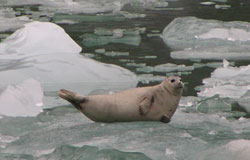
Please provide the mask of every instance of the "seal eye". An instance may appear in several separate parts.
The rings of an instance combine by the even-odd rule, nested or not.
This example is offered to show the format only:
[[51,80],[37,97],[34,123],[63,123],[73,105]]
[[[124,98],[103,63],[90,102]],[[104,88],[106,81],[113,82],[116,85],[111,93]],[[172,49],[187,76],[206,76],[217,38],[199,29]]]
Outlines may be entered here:
[[175,79],[171,79],[171,83],[174,83],[175,81]]

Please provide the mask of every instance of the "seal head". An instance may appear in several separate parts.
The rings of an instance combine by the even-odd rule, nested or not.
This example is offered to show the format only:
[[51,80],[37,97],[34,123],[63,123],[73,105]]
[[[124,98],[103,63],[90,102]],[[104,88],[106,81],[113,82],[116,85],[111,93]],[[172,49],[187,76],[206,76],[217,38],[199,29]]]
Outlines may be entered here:
[[164,89],[166,89],[169,93],[173,93],[172,94],[177,96],[178,95],[182,95],[183,90],[184,86],[184,85],[181,78],[177,76],[172,76],[167,78],[161,83],[163,84],[161,84]]

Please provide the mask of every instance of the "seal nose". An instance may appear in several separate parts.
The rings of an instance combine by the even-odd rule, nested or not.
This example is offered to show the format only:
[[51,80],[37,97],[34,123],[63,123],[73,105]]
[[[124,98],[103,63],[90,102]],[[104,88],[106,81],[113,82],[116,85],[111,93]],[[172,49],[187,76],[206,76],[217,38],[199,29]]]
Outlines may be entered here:
[[184,84],[180,78],[180,80],[178,84],[179,89],[180,88],[184,88]]

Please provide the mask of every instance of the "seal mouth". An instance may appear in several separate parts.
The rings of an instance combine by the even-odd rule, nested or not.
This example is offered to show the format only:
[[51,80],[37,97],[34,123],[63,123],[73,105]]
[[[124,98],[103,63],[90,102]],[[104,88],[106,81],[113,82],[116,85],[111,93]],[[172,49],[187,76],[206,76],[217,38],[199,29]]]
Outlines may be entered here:
[[177,85],[177,88],[182,89],[184,88],[184,84],[181,82],[180,81]]

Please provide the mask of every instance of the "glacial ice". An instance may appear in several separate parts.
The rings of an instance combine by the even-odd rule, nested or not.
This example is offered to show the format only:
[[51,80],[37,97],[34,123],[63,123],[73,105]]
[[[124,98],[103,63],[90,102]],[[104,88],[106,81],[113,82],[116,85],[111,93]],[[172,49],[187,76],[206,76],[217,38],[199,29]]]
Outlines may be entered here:
[[12,8],[0,8],[0,32],[13,31],[22,27],[26,23],[31,22],[31,20],[26,16],[22,16],[16,17],[15,13]]
[[98,22],[115,21],[124,21],[127,17],[127,19],[138,18],[143,18],[147,16],[145,14],[131,13],[123,11],[119,11],[119,12],[103,14],[91,15],[73,14],[71,14],[57,13],[53,15],[53,22],[58,23],[72,24],[82,22]]
[[207,78],[203,80],[203,84],[204,84],[203,88],[198,94],[199,96],[204,97],[210,97],[217,94],[221,96],[222,97],[236,98],[240,98],[244,96],[250,89],[250,84],[249,80],[250,74],[250,65],[247,66],[235,67],[226,66],[215,69],[210,78]]
[[107,51],[104,49],[97,49],[96,48],[95,53],[101,54],[107,56],[115,57],[116,56],[129,56],[129,52],[125,52],[113,51]]
[[84,13],[91,14],[95,13],[112,12],[116,12],[120,11],[123,7],[124,5],[128,4],[136,8],[143,8],[147,9],[156,10],[160,8],[164,8],[168,6],[168,2],[165,0],[125,0],[127,1],[119,0],[97,0],[93,1],[87,0],[80,0],[76,1],[70,0],[42,0],[38,1],[30,0],[22,0],[24,1],[14,0],[10,1],[6,0],[1,0],[0,4],[4,6],[14,6],[35,5],[39,5],[39,10],[42,11],[60,13]]
[[[73,157],[81,157],[83,152],[85,156],[92,156],[94,152],[98,155],[105,150],[108,150],[110,154],[105,155],[118,155],[129,156],[136,155],[143,158],[148,157],[152,159],[185,159],[190,160],[197,159],[209,159],[211,153],[219,159],[224,156],[219,153],[224,153],[230,149],[224,149],[224,146],[236,147],[239,151],[248,145],[233,143],[240,139],[248,139],[249,121],[245,120],[239,121],[234,121],[225,119],[217,115],[186,113],[178,109],[170,124],[166,125],[159,122],[145,122],[121,123],[106,124],[102,123],[93,123],[71,106],[64,106],[46,110],[38,116],[31,119],[14,119],[10,120],[5,118],[0,121],[0,134],[4,133],[13,136],[19,136],[19,138],[10,143],[4,144],[7,146],[1,149],[1,155],[26,155],[31,155],[36,159],[60,157],[63,153],[67,155],[71,153]],[[222,148],[224,152],[214,152],[216,147],[216,151]],[[92,152],[85,153],[85,151],[92,148]],[[10,125],[6,128],[7,121]],[[233,152],[236,154],[241,154],[238,152]]]
[[225,22],[214,20],[206,20],[200,19],[193,17],[185,17],[181,18],[177,18],[174,20],[164,29],[162,37],[165,43],[169,46],[175,50],[171,53],[171,57],[177,59],[223,59],[225,58],[229,60],[249,60],[250,56],[249,48],[250,42],[250,33],[249,31],[250,27],[250,23],[246,22],[237,21],[229,22]]
[[165,79],[167,77],[165,76],[160,76],[158,75],[156,76],[152,74],[142,74],[138,75],[138,77],[139,82],[140,82],[144,84],[149,84],[151,82],[159,82],[159,83]]
[[237,159],[244,160],[248,160],[250,155],[249,151],[250,149],[250,141],[246,139],[236,139],[238,140],[233,140],[221,146],[210,149],[209,148],[206,152],[204,151],[200,153],[196,156],[197,159],[202,160],[211,160],[218,159],[218,157],[222,160],[232,160]]
[[[0,52],[13,54],[16,53],[23,54],[28,53],[32,55],[37,54],[59,53],[63,52],[64,53],[78,53],[82,51],[81,47],[72,40],[69,35],[67,35],[63,29],[57,25],[49,22],[43,22],[33,21],[35,22],[28,23],[23,26],[25,27],[18,30],[13,34],[5,39],[4,42],[0,43]],[[51,40],[47,43],[46,40]],[[60,41],[60,46],[57,45]]]
[[[250,74],[250,65],[246,66],[234,67],[229,66],[227,61],[224,61],[224,67],[220,67],[216,69],[212,72],[211,76],[212,77],[203,79],[203,84],[200,88],[200,91],[197,93],[199,97],[206,98],[217,96],[223,101],[229,105],[229,108],[234,109],[232,110],[244,112],[248,115],[250,114],[250,104],[248,99],[250,98],[250,80],[249,82]],[[229,98],[230,98],[230,100],[222,100]],[[218,105],[213,105],[218,107],[219,109]]]
[[116,29],[112,30],[103,28],[96,28],[93,35],[88,33],[81,36],[83,44],[87,47],[91,47],[109,44],[110,43],[115,43],[124,44],[128,45],[139,46],[140,42],[141,42],[141,38],[140,34],[144,33],[146,29],[144,28],[125,29]]
[[135,69],[139,72],[151,73],[152,72],[166,72],[181,71],[190,71],[194,70],[194,66],[178,65],[170,63],[165,63],[167,64],[163,64],[152,67],[151,66],[147,66]]
[[1,115],[10,116],[17,117],[15,116],[20,116],[24,117],[29,116],[36,116],[41,112],[43,111],[43,91],[41,86],[39,82],[33,79],[29,79],[24,81],[20,84],[14,85],[9,85],[5,90],[0,93],[0,113]]
[[212,5],[217,4],[215,2],[207,1],[206,2],[202,2],[199,4],[204,5]]
[[[58,147],[51,153],[47,155],[44,155],[38,158],[38,160],[42,160],[46,159],[47,160],[72,159],[91,160],[103,159],[108,159],[112,160],[119,159],[134,160],[151,160],[151,159],[142,153],[130,152],[122,152],[118,150],[112,149],[100,149],[97,147],[90,146],[76,147],[68,145],[64,145],[59,147]],[[66,156],[65,153],[68,153]]]
[[18,30],[0,44],[0,54],[1,58],[0,73],[0,88],[3,88],[10,84],[17,84],[29,78],[33,78],[39,81],[44,91],[45,98],[44,99],[44,104],[45,108],[67,103],[60,99],[56,98],[57,92],[58,90],[63,88],[84,94],[87,94],[96,89],[108,89],[115,88],[124,89],[134,87],[136,86],[137,82],[136,76],[131,72],[118,66],[108,64],[104,64],[80,55],[81,47],[74,42],[65,32],[62,28],[52,23],[46,22],[35,22],[37,21],[26,24],[24,28]]

